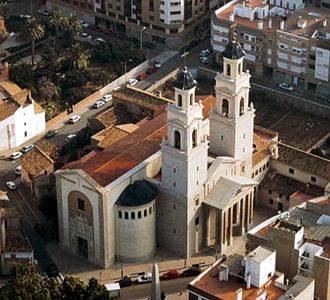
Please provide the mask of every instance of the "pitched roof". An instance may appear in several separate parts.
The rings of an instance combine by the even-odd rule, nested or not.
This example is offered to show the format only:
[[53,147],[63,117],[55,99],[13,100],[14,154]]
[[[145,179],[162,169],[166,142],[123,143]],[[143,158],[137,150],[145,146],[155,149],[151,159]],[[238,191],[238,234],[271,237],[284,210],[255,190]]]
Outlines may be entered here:
[[16,102],[9,98],[10,99],[4,99],[0,100],[0,121],[2,121],[6,119],[15,113],[18,108],[20,107]]
[[278,151],[279,155],[278,160],[281,162],[303,171],[307,173],[315,175],[326,179],[330,181],[330,160],[308,153],[304,151],[285,144],[279,143],[278,146]]
[[64,166],[63,169],[81,169],[102,186],[106,186],[149,157],[159,150],[162,138],[167,134],[166,112],[146,123],[129,135],[120,140],[105,150],[97,152],[95,151],[77,161],[72,162]]

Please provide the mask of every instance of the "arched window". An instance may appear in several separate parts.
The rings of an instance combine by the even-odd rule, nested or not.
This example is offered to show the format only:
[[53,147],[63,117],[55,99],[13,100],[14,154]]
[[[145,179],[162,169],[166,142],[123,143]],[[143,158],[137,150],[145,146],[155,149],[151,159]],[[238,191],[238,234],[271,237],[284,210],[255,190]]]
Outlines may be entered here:
[[129,217],[129,216],[128,212],[125,212],[125,219],[128,219]]
[[122,216],[122,211],[118,211],[118,216],[121,220]]
[[147,209],[144,209],[144,217],[147,217]]
[[193,148],[197,146],[197,131],[195,128],[192,133],[192,146]]
[[241,75],[241,62],[238,66],[238,75]]
[[181,149],[181,135],[179,131],[175,130],[174,133],[174,147],[178,149]]
[[180,93],[178,96],[178,107],[182,107],[182,96]]
[[131,212],[131,219],[135,219],[135,212]]
[[239,107],[240,111],[239,114],[241,117],[244,113],[244,98],[242,97],[240,101],[240,109]]
[[138,219],[141,219],[142,216],[141,211],[138,211]]
[[231,75],[231,68],[230,64],[227,64],[227,72],[226,74],[229,78]]
[[194,105],[193,104],[193,94],[191,94],[190,97],[190,106]]
[[229,112],[229,103],[227,99],[223,99],[222,102],[222,115],[227,117]]

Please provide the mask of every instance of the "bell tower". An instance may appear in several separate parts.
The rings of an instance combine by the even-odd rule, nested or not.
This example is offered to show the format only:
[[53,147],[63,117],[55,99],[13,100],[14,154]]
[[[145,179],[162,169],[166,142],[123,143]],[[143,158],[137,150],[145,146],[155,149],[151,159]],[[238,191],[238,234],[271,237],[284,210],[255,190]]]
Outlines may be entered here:
[[197,84],[186,68],[179,74],[174,84],[175,92],[175,103],[169,105],[167,111],[168,133],[167,139],[164,139],[161,146],[162,156],[162,186],[171,192],[189,198],[194,197],[203,190],[203,184],[207,176],[207,164],[208,144],[206,138],[205,126],[208,121],[203,120],[203,113],[202,115],[203,104],[195,102],[195,91]]
[[253,143],[254,110],[253,103],[249,104],[250,75],[248,70],[243,73],[243,61],[245,53],[240,44],[233,39],[226,47],[223,53],[223,72],[217,74],[215,90],[216,92],[216,104],[210,114],[210,152],[220,156],[229,156],[247,163],[244,166],[244,173],[249,176],[252,161]]

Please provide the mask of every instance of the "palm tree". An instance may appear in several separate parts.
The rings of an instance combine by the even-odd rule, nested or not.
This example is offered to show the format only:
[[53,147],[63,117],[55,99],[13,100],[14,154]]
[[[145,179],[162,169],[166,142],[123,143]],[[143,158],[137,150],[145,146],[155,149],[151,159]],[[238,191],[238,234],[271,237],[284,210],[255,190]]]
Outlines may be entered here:
[[5,30],[0,30],[0,41],[1,53],[3,53],[3,44],[4,42],[9,36],[8,32]]
[[70,40],[72,40],[74,36],[78,34],[82,31],[82,27],[81,23],[77,20],[76,16],[73,16],[71,13],[70,15],[66,17],[66,28],[68,31],[70,36]]
[[66,17],[64,17],[61,11],[55,11],[51,16],[49,20],[49,23],[53,26],[55,27],[56,35],[55,33],[54,46],[55,51],[56,49],[56,44],[58,37],[58,32],[62,29],[66,27],[67,21]]
[[39,40],[40,39],[44,36],[45,32],[45,31],[42,25],[39,24],[35,18],[32,17],[27,19],[27,30],[30,36],[31,40],[31,61],[33,66],[35,64],[34,59],[34,54],[35,40]]
[[88,67],[90,55],[84,50],[82,49],[80,44],[78,43],[71,45],[71,58],[70,56],[72,67],[73,69],[77,69],[79,70],[84,69]]

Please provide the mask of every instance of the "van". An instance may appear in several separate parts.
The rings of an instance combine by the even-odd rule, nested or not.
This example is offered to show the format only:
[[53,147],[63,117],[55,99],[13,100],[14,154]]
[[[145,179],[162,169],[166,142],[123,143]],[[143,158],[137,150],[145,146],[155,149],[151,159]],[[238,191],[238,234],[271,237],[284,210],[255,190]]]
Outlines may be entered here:
[[10,156],[11,159],[14,160],[22,156],[22,153],[18,151],[17,152],[13,152]]
[[109,284],[105,284],[106,289],[108,290],[111,298],[115,298],[120,297],[120,287],[119,283],[111,283]]
[[20,165],[16,167],[15,170],[15,174],[19,176],[21,175],[21,169],[22,169],[21,165]]

